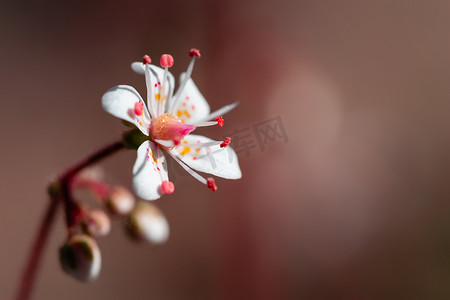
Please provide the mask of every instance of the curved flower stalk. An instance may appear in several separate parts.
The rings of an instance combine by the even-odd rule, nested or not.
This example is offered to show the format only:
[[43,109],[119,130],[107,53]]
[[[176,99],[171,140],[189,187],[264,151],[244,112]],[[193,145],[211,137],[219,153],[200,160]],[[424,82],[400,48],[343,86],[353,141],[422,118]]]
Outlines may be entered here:
[[164,193],[170,194],[174,192],[174,184],[169,181],[165,153],[174,159],[184,169],[196,179],[214,191],[218,189],[213,178],[206,179],[195,171],[203,172],[227,179],[241,179],[241,172],[236,154],[231,147],[227,147],[231,139],[227,138],[223,141],[215,141],[204,136],[189,134],[198,127],[217,125],[223,126],[223,115],[237,106],[236,102],[211,113],[209,105],[197,88],[191,77],[195,60],[200,57],[200,52],[194,48],[189,53],[191,60],[186,72],[181,74],[179,89],[174,93],[175,80],[172,74],[167,70],[173,65],[173,56],[166,54],[162,55],[160,60],[161,68],[151,64],[150,56],[144,56],[142,63],[138,62],[132,63],[131,68],[139,74],[144,74],[147,90],[147,103],[145,103],[139,93],[131,86],[121,85],[112,88],[105,93],[102,98],[102,105],[105,111],[115,116],[133,124],[147,137],[137,150],[137,157],[133,170],[133,186],[136,194],[140,197],[147,200],[154,200],[160,198]]

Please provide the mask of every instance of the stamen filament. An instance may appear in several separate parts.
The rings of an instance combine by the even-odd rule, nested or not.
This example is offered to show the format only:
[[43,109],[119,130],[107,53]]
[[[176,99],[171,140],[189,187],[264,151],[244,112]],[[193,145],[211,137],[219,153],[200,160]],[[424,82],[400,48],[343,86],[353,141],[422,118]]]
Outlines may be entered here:
[[191,77],[192,72],[194,67],[195,59],[196,61],[196,56],[193,56],[190,62],[186,72],[183,78],[183,80],[174,97],[174,100],[169,109],[169,113],[173,113],[176,108],[181,100],[181,95],[188,81]]
[[[162,181],[168,181],[168,175],[167,171],[163,172],[158,172]],[[163,157],[162,151],[159,145],[156,145],[156,155],[158,158]],[[163,168],[162,165],[161,168]]]
[[162,146],[166,148],[170,148],[175,146],[175,142],[174,144],[173,140],[167,140],[153,139],[154,142],[157,143]]
[[206,185],[207,184],[207,180],[203,177],[190,168],[175,155],[172,151],[168,150],[167,153],[169,153],[176,162],[180,164],[183,169],[185,170],[192,176],[200,182]]
[[156,118],[155,109],[153,104],[154,104],[153,96],[152,91],[152,86],[150,73],[150,69],[148,65],[149,64],[145,64],[145,78],[147,90],[147,105],[152,118]]
[[163,109],[163,113],[167,112],[169,108],[170,104],[172,101],[174,91],[174,87],[171,85],[171,81],[169,79],[167,80],[168,84],[168,90],[167,101],[164,102]]
[[193,125],[197,127],[204,127],[216,125],[219,123],[216,121],[211,121],[207,122],[200,122],[192,124],[189,125]]
[[231,104],[225,106],[211,113],[201,121],[208,121],[214,119],[219,116],[223,115],[227,113],[236,107],[239,103],[238,101]]
[[167,79],[168,73],[168,67],[167,65],[164,69],[164,72],[162,84],[160,87],[160,97],[158,105],[158,116],[164,114],[164,106],[163,104],[165,100],[165,99],[163,98],[168,97],[168,92],[166,95],[166,91],[168,91],[166,85],[168,81]]
[[222,144],[224,142],[220,141],[211,141],[213,142],[197,143],[188,143],[184,144],[184,143],[181,145],[188,147],[194,148],[205,147],[210,147]]

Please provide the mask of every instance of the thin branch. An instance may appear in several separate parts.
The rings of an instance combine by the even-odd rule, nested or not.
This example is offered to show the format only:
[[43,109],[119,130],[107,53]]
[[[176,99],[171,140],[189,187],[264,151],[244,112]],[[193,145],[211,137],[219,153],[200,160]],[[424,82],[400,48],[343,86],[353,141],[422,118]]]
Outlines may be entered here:
[[120,140],[103,148],[82,160],[70,168],[65,172],[59,176],[53,187],[56,187],[57,191],[50,192],[51,198],[44,217],[41,222],[38,232],[28,256],[28,260],[20,281],[15,300],[25,300],[29,299],[35,280],[36,274],[49,233],[51,227],[54,221],[57,209],[60,202],[64,204],[66,216],[66,221],[69,231],[73,223],[73,210],[78,208],[78,204],[72,200],[70,192],[70,185],[74,176],[83,169],[125,148],[125,144]]
[[36,236],[32,247],[30,250],[28,257],[28,261],[21,280],[16,300],[24,300],[28,299],[35,279],[36,270],[38,269],[41,256],[43,248],[47,240],[50,228],[53,223],[56,213],[58,205],[60,202],[60,197],[51,197],[49,204],[47,208],[47,212],[42,220],[37,236]]

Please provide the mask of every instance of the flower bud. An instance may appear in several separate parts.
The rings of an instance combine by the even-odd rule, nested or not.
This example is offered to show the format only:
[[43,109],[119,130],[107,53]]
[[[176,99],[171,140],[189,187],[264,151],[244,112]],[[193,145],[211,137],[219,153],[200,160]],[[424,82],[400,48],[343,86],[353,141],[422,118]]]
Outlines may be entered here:
[[169,233],[169,226],[167,220],[159,209],[155,206],[146,202],[139,202],[127,218],[125,223],[127,232],[131,237],[137,240],[151,242],[149,243],[157,244],[164,243],[168,239]]
[[104,211],[95,209],[97,210],[93,210],[86,212],[85,228],[88,233],[94,236],[106,236],[110,231],[111,227],[111,223],[110,219],[106,213]]
[[127,189],[123,187],[119,186],[113,186],[110,190],[105,200],[105,203],[110,211],[115,214],[122,215],[128,214],[133,208],[135,204],[135,199],[132,193]]
[[103,168],[98,166],[94,166],[83,169],[80,173],[78,173],[77,177],[87,180],[94,181],[100,181],[104,180],[105,176],[105,172]]
[[90,237],[89,235],[79,234],[71,237],[60,249],[60,260],[63,270],[68,274],[79,280],[84,282],[91,281],[97,278],[101,269],[101,254],[98,246],[95,240]]

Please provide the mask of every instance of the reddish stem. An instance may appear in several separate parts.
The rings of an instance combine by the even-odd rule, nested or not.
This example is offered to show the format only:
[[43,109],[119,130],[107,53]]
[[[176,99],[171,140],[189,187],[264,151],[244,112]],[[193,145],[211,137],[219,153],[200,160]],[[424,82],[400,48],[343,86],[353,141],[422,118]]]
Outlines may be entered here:
[[16,299],[19,300],[24,300],[28,299],[34,282],[36,271],[38,267],[43,248],[47,240],[48,234],[55,217],[58,205],[60,202],[60,198],[56,197],[51,197],[46,213],[41,223],[39,230],[29,254],[28,262],[24,271]]
[[51,195],[51,200],[47,208],[46,214],[41,222],[38,233],[30,250],[27,263],[22,275],[21,281],[17,291],[16,300],[25,300],[29,299],[35,280],[36,271],[37,271],[44,247],[48,237],[49,231],[54,221],[58,205],[61,201],[65,204],[66,222],[69,230],[73,223],[73,210],[78,208],[77,203],[72,200],[70,193],[70,184],[73,178],[79,171],[124,148],[125,146],[123,142],[119,141],[105,147],[82,160],[78,163],[59,176],[56,182],[60,184],[60,189],[57,194]]
[[76,174],[80,171],[86,167],[91,165],[108,156],[111,155],[125,147],[124,143],[122,141],[118,141],[104,148],[103,148],[82,160],[69,169],[63,174],[59,178],[61,185],[61,190],[62,198],[65,204],[66,222],[68,228],[70,229],[74,222],[74,214],[79,208],[77,203],[73,201],[70,192],[70,188],[71,182]]

